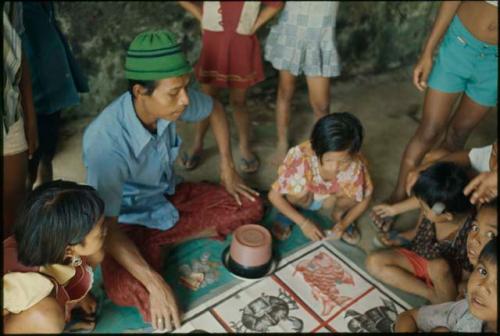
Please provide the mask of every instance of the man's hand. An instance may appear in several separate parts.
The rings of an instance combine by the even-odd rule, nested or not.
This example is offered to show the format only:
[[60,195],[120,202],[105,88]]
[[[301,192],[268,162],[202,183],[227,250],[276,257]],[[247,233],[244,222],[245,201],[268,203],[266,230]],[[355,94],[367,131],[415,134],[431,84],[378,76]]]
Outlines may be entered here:
[[153,328],[158,330],[167,331],[172,330],[172,321],[175,328],[180,328],[180,316],[177,304],[171,288],[158,273],[154,273],[154,276],[151,280],[150,285],[147,289],[149,293],[151,320]]
[[498,193],[498,182],[497,171],[492,171],[490,172],[484,172],[480,174],[470,181],[468,185],[464,188],[464,194],[467,195],[472,194],[470,201],[473,205],[474,204],[479,201],[480,205],[486,203],[497,197]]
[[234,168],[228,167],[223,167],[221,170],[221,184],[224,186],[228,193],[232,195],[240,207],[242,205],[241,201],[240,196],[241,195],[247,198],[251,201],[255,201],[255,197],[259,197],[259,193],[246,185],[242,179],[235,170]]

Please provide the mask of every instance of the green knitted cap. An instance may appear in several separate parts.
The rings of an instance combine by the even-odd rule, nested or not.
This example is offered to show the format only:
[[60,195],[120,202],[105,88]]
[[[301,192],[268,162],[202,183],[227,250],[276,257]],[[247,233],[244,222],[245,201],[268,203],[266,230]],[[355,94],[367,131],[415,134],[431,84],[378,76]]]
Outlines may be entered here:
[[167,31],[147,31],[138,35],[131,43],[127,52],[125,64],[125,76],[127,79],[142,80],[158,80],[166,78],[181,76],[192,71],[192,68],[187,61],[184,54],[181,49],[181,44],[177,42],[175,36],[171,33]]

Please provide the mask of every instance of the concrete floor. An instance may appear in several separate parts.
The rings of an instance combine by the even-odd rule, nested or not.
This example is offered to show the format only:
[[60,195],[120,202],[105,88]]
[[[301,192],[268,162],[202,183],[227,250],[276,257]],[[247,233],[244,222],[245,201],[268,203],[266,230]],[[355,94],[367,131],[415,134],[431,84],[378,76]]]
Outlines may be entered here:
[[[392,72],[374,76],[358,77],[341,81],[333,81],[331,92],[332,97],[331,112],[349,111],[360,119],[365,129],[365,138],[362,150],[370,163],[369,167],[375,187],[373,204],[377,203],[389,194],[395,184],[399,168],[400,159],[406,144],[418,125],[424,96],[412,85],[410,77],[411,68],[404,68]],[[258,173],[245,177],[249,185],[259,189],[267,190],[276,177],[276,168],[269,160],[273,152],[276,140],[274,107],[275,95],[275,88],[265,89],[257,88],[250,96],[248,104],[253,126],[254,148],[261,161],[261,168]],[[82,163],[82,131],[92,118],[67,121],[63,127],[59,150],[54,160],[54,177],[81,182],[85,182],[85,170]],[[296,144],[308,138],[313,122],[312,112],[308,103],[307,90],[302,79],[298,84],[294,102],[291,129],[292,144]],[[204,156],[201,165],[193,171],[185,172],[179,165],[175,171],[189,181],[209,180],[215,182],[219,180],[217,147],[210,131],[206,139]],[[497,108],[494,108],[474,131],[465,148],[484,146],[491,143],[497,138]],[[358,222],[362,235],[360,246],[367,252],[372,249],[372,238],[375,231],[366,212]],[[183,148],[189,148],[194,129],[194,125],[178,122],[178,129],[183,142]],[[234,158],[237,165],[239,160],[236,134],[231,109],[227,108],[231,129],[231,138]],[[397,226],[406,226],[416,218],[415,213],[401,218]],[[227,99],[223,96],[222,101],[227,107]],[[109,102],[116,97],[110,97]]]

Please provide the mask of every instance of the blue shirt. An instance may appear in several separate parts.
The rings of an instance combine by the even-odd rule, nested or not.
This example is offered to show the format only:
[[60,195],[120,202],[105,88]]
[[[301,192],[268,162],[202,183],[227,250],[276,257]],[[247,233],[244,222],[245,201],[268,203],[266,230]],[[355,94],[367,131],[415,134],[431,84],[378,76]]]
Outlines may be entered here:
[[[176,131],[176,123],[162,119],[157,121],[157,134],[152,134],[144,127],[136,115],[130,93],[126,92],[106,107],[102,113],[86,127],[83,137],[83,161],[87,171],[86,184],[93,186],[105,203],[105,215],[109,217],[119,216],[119,223],[139,224],[152,228],[166,230],[174,226],[180,217],[177,209],[165,198],[164,194],[171,195],[175,193],[175,186],[181,180],[175,175],[173,166],[181,144],[181,140]],[[189,104],[179,120],[191,122],[199,121],[210,115],[214,103],[210,97],[192,88],[188,88]]]

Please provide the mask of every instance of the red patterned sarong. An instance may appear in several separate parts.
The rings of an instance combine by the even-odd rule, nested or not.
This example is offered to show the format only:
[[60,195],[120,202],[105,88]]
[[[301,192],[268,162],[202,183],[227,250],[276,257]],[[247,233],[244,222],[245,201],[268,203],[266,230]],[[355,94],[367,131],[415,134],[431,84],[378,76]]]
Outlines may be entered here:
[[[179,210],[180,218],[173,228],[165,231],[149,228],[139,225],[123,224],[119,226],[136,245],[144,258],[155,271],[160,272],[162,267],[161,252],[161,246],[184,240],[210,228],[214,228],[217,233],[216,239],[222,239],[242,224],[258,223],[263,215],[263,203],[259,198],[252,202],[241,196],[242,205],[240,208],[235,200],[222,186],[208,183],[182,183],[177,186],[175,194],[169,198],[170,202]],[[150,323],[149,295],[144,286],[110,256],[106,256],[102,264],[102,271],[105,290],[110,299],[117,305],[126,306],[134,306],[139,309],[144,321]]]

